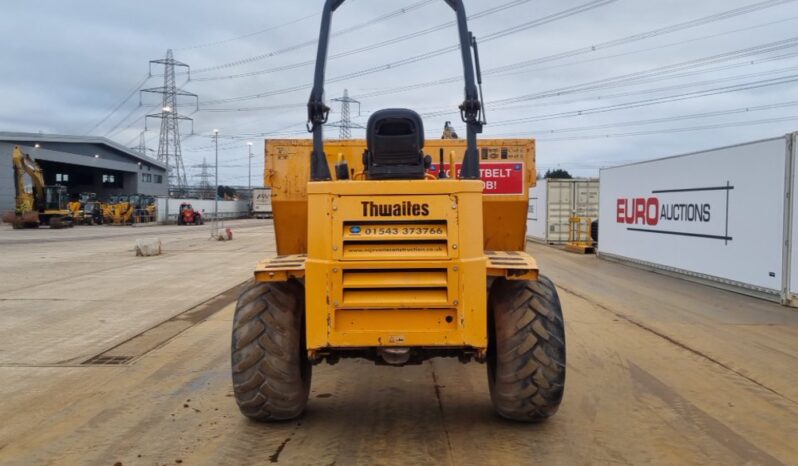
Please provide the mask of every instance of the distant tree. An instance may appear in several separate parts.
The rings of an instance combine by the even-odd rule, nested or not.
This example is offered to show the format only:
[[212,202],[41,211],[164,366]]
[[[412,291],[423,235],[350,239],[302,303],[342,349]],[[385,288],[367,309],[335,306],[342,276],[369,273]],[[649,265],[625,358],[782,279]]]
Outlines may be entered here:
[[235,199],[237,195],[237,191],[233,188],[229,186],[219,185],[217,193],[220,198],[230,200]]
[[565,170],[561,169],[557,169],[553,170],[547,170],[543,178],[550,179],[570,179],[574,178]]

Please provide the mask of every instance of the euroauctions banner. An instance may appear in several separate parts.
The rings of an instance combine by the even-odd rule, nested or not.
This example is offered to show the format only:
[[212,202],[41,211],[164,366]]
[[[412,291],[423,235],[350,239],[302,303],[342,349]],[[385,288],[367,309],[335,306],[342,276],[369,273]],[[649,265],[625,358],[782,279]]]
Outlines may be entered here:
[[731,194],[734,188],[727,180],[723,185],[686,188],[659,189],[638,197],[619,197],[616,201],[615,222],[625,225],[627,230],[645,233],[675,235],[722,240],[727,243],[733,239],[729,232],[728,219]]

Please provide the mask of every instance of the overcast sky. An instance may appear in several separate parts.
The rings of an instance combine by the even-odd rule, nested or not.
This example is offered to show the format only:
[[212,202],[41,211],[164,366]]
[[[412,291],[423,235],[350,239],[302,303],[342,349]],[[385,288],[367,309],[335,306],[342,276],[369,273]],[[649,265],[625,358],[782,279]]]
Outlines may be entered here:
[[[481,40],[480,49],[489,122],[484,137],[537,137],[539,170],[560,167],[582,176],[595,176],[601,167],[781,135],[798,129],[798,0],[465,0],[472,32]],[[107,136],[130,147],[138,145],[145,114],[161,111],[158,95],[144,95],[140,106],[138,90],[164,85],[162,76],[148,77],[148,60],[162,58],[170,47],[177,59],[191,65],[191,79],[178,74],[178,83],[185,90],[199,95],[200,111],[189,98],[179,110],[195,119],[193,136],[187,123],[182,125],[184,160],[191,178],[204,158],[213,161],[212,129],[220,129],[220,183],[247,185],[247,141],[254,143],[253,183],[262,181],[264,137],[306,137],[304,122],[322,0],[172,1],[4,0],[3,45],[0,49],[0,130]],[[364,124],[370,112],[387,107],[409,107],[423,114],[428,137],[437,138],[447,119],[464,134],[456,108],[462,97],[461,65],[457,51],[429,54],[457,43],[454,15],[442,0],[348,0],[335,14],[330,55],[351,52],[328,63],[327,99],[340,96],[345,89],[363,104],[355,123]],[[147,148],[157,150],[159,121],[148,121]],[[326,137],[338,138],[338,128],[327,128]],[[334,78],[362,71],[359,76],[340,81]],[[341,118],[336,104],[330,121]]]

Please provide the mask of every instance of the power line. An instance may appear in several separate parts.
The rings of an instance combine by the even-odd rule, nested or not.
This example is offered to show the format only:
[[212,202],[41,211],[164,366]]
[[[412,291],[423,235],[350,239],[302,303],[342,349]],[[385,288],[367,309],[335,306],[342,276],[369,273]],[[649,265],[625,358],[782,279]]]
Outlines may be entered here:
[[593,90],[607,84],[632,81],[639,79],[666,74],[678,71],[739,58],[782,50],[798,46],[798,36],[787,39],[766,43],[755,46],[677,63],[592,81],[588,83],[561,87],[547,91],[495,100],[490,104],[498,106],[505,104],[563,95],[570,92],[583,92],[587,90]]
[[[732,60],[798,47],[798,35],[796,37],[714,55],[629,73],[539,92],[490,101],[486,104],[494,109],[505,107],[509,104],[533,100],[537,100],[577,93],[588,92],[621,86],[636,85],[657,80],[673,78],[677,72],[706,66],[715,63],[721,63]],[[445,116],[453,113],[449,108],[435,111],[425,112],[422,116]],[[793,54],[786,54],[787,58]]]
[[549,142],[572,141],[581,140],[602,139],[626,137],[640,136],[698,131],[760,125],[773,123],[793,121],[798,120],[798,114],[790,116],[756,120],[724,123],[708,125],[673,128],[658,130],[642,131],[622,133],[614,133],[599,135],[578,136],[554,138],[545,138],[537,139],[538,141]]
[[621,127],[649,125],[669,122],[703,118],[709,118],[777,109],[793,107],[798,106],[798,100],[757,106],[738,107],[729,109],[705,112],[679,115],[659,118],[627,121],[577,127],[565,128],[560,128],[548,130],[529,130],[529,134],[553,134],[589,131]]
[[[143,114],[134,119],[128,124],[120,129],[117,129],[138,111],[143,110],[147,111],[163,107],[160,105],[143,105],[140,99],[139,105],[135,107],[112,128],[107,132],[105,133],[105,137],[112,138],[117,134],[123,133],[141,120],[145,119],[146,115]],[[191,116],[197,113],[198,109],[196,109],[186,116]],[[185,81],[179,88],[183,88],[188,81]],[[144,126],[146,132],[146,121],[144,121]],[[191,136],[190,135],[183,138],[185,139]]]
[[[196,74],[247,64],[258,61],[288,52],[314,45],[317,43],[317,38],[295,44],[263,54],[258,55],[218,65],[193,70]],[[420,0],[406,7],[398,9],[338,31],[332,33],[331,37],[344,35],[376,24],[424,7],[438,0]]]
[[192,50],[221,45],[240,40],[246,39],[285,27],[299,23],[308,19],[316,17],[320,15],[320,13],[314,13],[283,23],[272,26],[253,32],[226,39],[179,48],[173,49],[177,51]]
[[745,83],[741,84],[672,95],[617,104],[565,112],[534,116],[496,122],[491,126],[503,126],[515,124],[549,120],[567,117],[583,116],[600,113],[637,108],[716,95],[794,83],[798,81],[798,74],[788,76]]
[[[145,111],[149,108],[154,108],[157,106],[146,106],[139,104],[131,109],[129,113],[128,113],[103,135],[108,138],[109,138],[116,133],[119,127],[136,113],[144,109]],[[142,115],[133,120],[135,122],[142,118],[145,115]]]
[[[483,43],[501,38],[536,27],[566,18],[616,2],[618,0],[593,0],[584,4],[571,8],[534,20],[530,21],[489,34],[481,38],[479,42]],[[446,47],[386,64],[361,70],[336,77],[327,79],[327,84],[342,81],[388,70],[393,70],[401,66],[425,60],[459,50],[459,45]],[[310,88],[313,84],[304,84],[282,89],[249,95],[230,98],[213,100],[202,102],[202,106],[257,99],[296,91]]]
[[[486,75],[500,74],[538,64],[587,53],[602,49],[624,45],[629,43],[704,25],[787,3],[796,0],[769,0],[672,25],[577,49],[502,66],[482,71]],[[783,22],[794,20],[798,17],[792,17],[775,21],[687,40],[607,57],[601,57],[579,62],[574,62],[557,66],[565,66],[597,60],[603,60],[633,53],[639,53],[670,46],[717,37],[723,35],[759,28]],[[361,98],[365,99],[393,93],[397,93],[461,81],[462,75],[456,76],[361,94]],[[303,107],[305,103],[299,102],[294,104],[286,104],[271,106],[260,106],[224,109],[203,109],[203,111],[218,112],[243,112]],[[300,86],[296,88],[285,89],[274,93],[301,89],[307,86]],[[529,71],[537,71],[550,68],[537,68]],[[488,14],[492,9],[477,14]],[[510,7],[506,4],[497,7]]]
[[111,109],[109,113],[107,114],[84,134],[89,135],[116,113],[126,103],[136,94],[138,90],[142,88],[150,78],[152,76],[147,75],[121,102]]
[[[743,15],[784,4],[796,0],[770,0],[718,13],[676,24],[595,44],[537,58],[517,62],[502,66],[484,70],[482,75],[493,75],[515,70],[530,66],[554,61],[595,52],[600,50],[624,45],[646,39],[676,32]],[[361,98],[365,99],[378,96],[456,82],[461,81],[463,76],[459,75],[446,78],[418,83],[390,89],[360,94]]]
[[[676,46],[745,31],[771,26],[775,24],[797,20],[798,16],[762,23],[756,25],[722,32],[690,39],[673,42],[667,44],[644,48],[618,54],[555,65],[549,67],[537,68],[511,73],[503,70],[509,66],[485,70],[482,75],[497,74],[508,76],[512,74],[536,72],[566,66],[570,66],[647,52],[654,50]],[[453,77],[419,83],[359,94],[360,97],[366,99],[393,93],[396,93],[455,82],[463,80],[461,75]],[[245,112],[288,109],[289,108],[302,108],[306,106],[306,102],[294,102],[296,103],[233,108],[207,108],[202,110],[206,112],[218,112],[222,113],[237,112]],[[680,77],[692,74],[751,65],[773,60],[769,58],[761,60],[752,60],[711,70],[705,70],[673,76]],[[503,107],[509,109],[519,107]]]
[[[456,25],[456,21],[451,21],[435,26],[391,39],[350,50],[333,54],[328,57],[328,62],[340,58],[341,58],[391,45],[439,31]],[[285,71],[313,65],[316,60],[308,60],[300,62],[260,70],[232,75],[218,76],[214,76],[194,79],[194,81],[207,81],[235,79]],[[469,21],[482,18],[529,2],[533,0],[514,0],[507,3],[495,6],[468,16]]]
[[[621,97],[625,97],[646,95],[701,86],[713,85],[747,78],[767,76],[790,72],[798,70],[796,66],[782,68],[752,73],[740,74],[707,80],[695,81],[654,88],[646,88],[639,90],[593,96],[587,99],[605,101]],[[771,59],[754,60],[717,67],[647,79],[639,82],[622,83],[605,86],[606,89],[631,86],[658,81],[704,74],[711,72],[726,70],[743,66],[749,66],[770,61]],[[549,102],[548,105],[559,106],[584,101],[585,97],[564,101]],[[502,110],[529,108],[528,104],[522,105],[501,107]],[[777,57],[781,59],[795,57],[798,53],[794,53],[784,56]],[[542,106],[538,102],[536,106]]]

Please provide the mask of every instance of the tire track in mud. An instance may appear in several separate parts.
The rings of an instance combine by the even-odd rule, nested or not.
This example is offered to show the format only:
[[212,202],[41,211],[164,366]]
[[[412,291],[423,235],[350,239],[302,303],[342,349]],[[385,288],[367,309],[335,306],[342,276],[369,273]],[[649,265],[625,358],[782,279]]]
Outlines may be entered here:
[[632,362],[629,362],[629,372],[633,381],[641,393],[649,394],[661,400],[676,412],[694,428],[714,440],[717,444],[721,445],[747,464],[754,464],[780,466],[785,465],[781,461],[754,445],[716,418],[692,403],[652,374]]
[[798,406],[798,401],[792,399],[759,381],[724,363],[715,358],[692,347],[666,334],[637,321],[622,313],[618,312],[579,293],[568,288],[557,285],[557,288],[563,291],[587,302],[597,308],[610,313],[616,317],[632,325],[658,337],[665,340],[671,344],[676,346],[718,366],[730,372],[767,391],[783,400],[792,404]]

